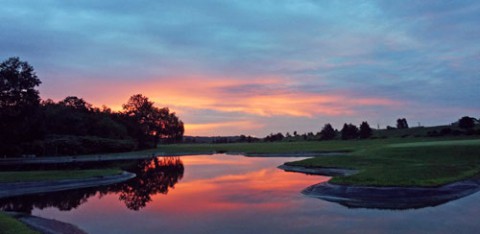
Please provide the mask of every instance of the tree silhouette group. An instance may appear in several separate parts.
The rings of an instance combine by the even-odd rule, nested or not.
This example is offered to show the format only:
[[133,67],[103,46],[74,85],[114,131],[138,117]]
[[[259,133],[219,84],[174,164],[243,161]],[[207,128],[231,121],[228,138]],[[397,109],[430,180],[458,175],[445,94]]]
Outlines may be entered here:
[[70,96],[58,102],[49,99],[41,101],[37,88],[41,83],[32,66],[16,57],[8,59],[0,64],[0,157],[27,155],[56,155],[117,152],[156,147],[160,142],[169,143],[181,141],[184,133],[184,124],[176,115],[167,108],[158,108],[146,97],[140,94],[133,95],[123,107],[122,111],[115,112],[107,107],[97,108],[81,98]]

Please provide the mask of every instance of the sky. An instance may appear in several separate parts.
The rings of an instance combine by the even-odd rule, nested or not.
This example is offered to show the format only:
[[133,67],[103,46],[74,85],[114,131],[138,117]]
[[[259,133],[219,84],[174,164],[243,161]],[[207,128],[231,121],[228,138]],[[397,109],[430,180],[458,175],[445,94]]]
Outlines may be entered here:
[[451,123],[466,115],[480,118],[480,1],[473,0],[451,1],[383,1],[237,0],[159,1],[93,0],[75,1],[53,0],[2,0],[0,10],[0,60],[15,56],[32,64],[42,83],[39,88],[42,99],[48,98],[58,101],[68,96],[78,96],[98,107],[105,105],[117,111],[134,94],[143,94],[160,107],[167,106],[185,122],[186,135],[219,136],[244,134],[262,137],[273,132],[318,132],[327,122],[340,129],[344,123],[360,124],[364,120],[374,127],[394,126],[397,118],[406,118],[411,126],[428,126]]

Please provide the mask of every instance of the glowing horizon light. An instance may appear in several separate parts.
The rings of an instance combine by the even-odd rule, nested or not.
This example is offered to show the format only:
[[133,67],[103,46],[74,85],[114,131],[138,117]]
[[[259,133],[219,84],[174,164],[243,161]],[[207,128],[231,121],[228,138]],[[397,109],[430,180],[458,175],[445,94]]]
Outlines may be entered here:
[[[221,2],[208,0],[196,2],[125,2],[121,4],[110,0],[72,3],[59,1],[42,2],[28,0],[20,2],[10,1],[3,3],[0,13],[7,24],[2,25],[2,30],[7,33],[0,38],[0,50],[5,57],[17,56],[33,65],[41,81],[40,94],[43,99],[50,98],[57,101],[69,96],[80,97],[98,107],[105,105],[116,111],[134,94],[143,94],[162,107],[166,106],[177,113],[183,121],[191,126],[190,135],[236,135],[240,134],[264,136],[272,132],[316,132],[326,123],[332,123],[337,129],[344,123],[359,124],[363,121],[382,126],[394,125],[397,118],[406,118],[412,123],[420,122],[426,126],[449,124],[464,115],[478,117],[480,113],[478,67],[480,48],[476,39],[480,36],[477,24],[480,20],[480,2],[466,1],[409,4],[387,1],[364,1],[360,5],[346,1],[328,1],[315,2],[304,0],[292,1],[243,1]],[[256,127],[241,129],[223,123],[245,121]]]

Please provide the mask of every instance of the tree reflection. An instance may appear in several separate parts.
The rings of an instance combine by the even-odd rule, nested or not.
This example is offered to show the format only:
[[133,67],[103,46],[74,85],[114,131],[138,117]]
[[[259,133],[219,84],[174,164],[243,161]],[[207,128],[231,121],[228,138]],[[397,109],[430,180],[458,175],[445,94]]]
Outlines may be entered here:
[[100,197],[112,193],[119,194],[119,200],[123,201],[128,209],[137,210],[145,207],[152,200],[152,196],[156,194],[167,194],[171,188],[183,178],[184,166],[180,158],[176,157],[165,157],[161,158],[154,158],[150,160],[142,160],[125,170],[135,173],[136,177],[124,183],[108,186],[67,191],[24,196],[8,198],[0,200],[0,209],[6,211],[14,211],[27,213],[31,213],[34,208],[42,209],[51,207],[55,207],[63,211],[67,211],[78,207],[87,201],[89,197],[94,196],[98,193]]
[[120,194],[119,199],[123,201],[128,208],[134,210],[138,210],[146,206],[147,203],[151,201],[151,196],[160,193],[167,194],[170,188],[174,188],[174,186],[179,180],[183,178],[184,168],[182,161],[177,157],[165,157],[160,160],[157,158],[139,163],[134,169],[129,171],[136,173],[137,177],[129,182],[118,185],[118,190]]

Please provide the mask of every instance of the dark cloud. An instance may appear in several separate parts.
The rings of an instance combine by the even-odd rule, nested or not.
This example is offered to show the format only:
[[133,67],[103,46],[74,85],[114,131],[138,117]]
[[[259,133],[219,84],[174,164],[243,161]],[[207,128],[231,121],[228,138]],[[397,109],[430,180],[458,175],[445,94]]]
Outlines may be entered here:
[[[45,84],[78,80],[132,81],[161,80],[166,81],[192,75],[210,76],[216,79],[274,77],[281,77],[290,81],[283,87],[250,85],[222,87],[233,94],[241,95],[285,91],[316,93],[346,93],[360,97],[374,95],[413,104],[401,107],[404,113],[423,114],[418,110],[452,106],[466,110],[480,110],[478,86],[479,88],[480,28],[480,3],[476,1],[379,1],[223,1],[217,0],[187,1],[62,1],[4,0],[0,9],[0,50],[4,59],[10,56],[19,56],[33,64]],[[383,109],[376,109],[379,116],[390,117]],[[49,97],[49,89],[44,87],[42,95]],[[358,112],[375,113],[359,108]]]

